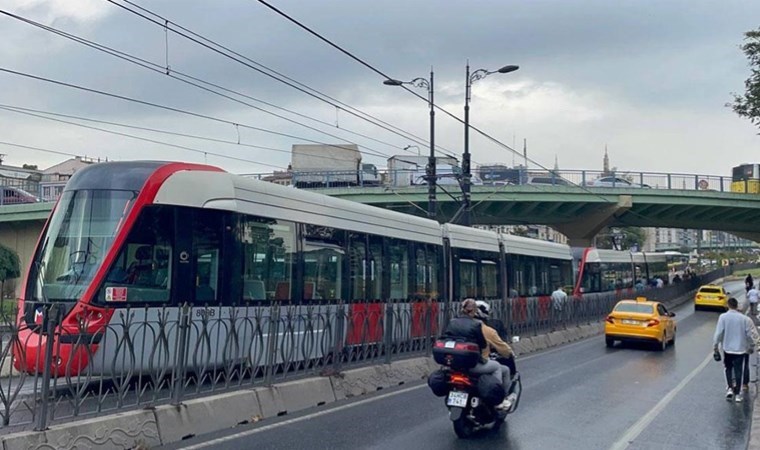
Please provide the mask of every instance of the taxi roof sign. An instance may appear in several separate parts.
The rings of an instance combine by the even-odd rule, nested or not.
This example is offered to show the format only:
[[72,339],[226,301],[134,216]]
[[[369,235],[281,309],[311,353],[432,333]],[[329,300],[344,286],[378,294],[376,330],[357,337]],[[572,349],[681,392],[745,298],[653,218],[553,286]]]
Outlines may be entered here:
[[636,301],[639,302],[644,302],[648,301],[646,297],[640,296],[636,298]]

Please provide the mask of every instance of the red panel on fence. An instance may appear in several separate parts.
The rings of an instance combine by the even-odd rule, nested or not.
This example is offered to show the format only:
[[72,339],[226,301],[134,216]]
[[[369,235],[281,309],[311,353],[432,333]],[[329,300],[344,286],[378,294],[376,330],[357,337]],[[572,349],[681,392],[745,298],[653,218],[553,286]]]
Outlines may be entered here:
[[538,320],[546,320],[550,318],[551,312],[551,298],[548,296],[541,296],[537,297],[538,305]]
[[379,303],[358,303],[349,305],[348,318],[348,329],[346,339],[346,345],[353,345],[382,342],[383,337],[383,328],[382,324],[383,318],[383,304]]
[[527,320],[527,299],[524,297],[517,297],[512,303],[512,323],[525,323]]
[[431,330],[430,332],[432,336],[438,336],[438,320],[439,306],[438,302],[431,302],[428,307],[428,303],[425,300],[420,302],[415,302],[411,304],[412,312],[411,337],[422,337],[426,336],[426,322],[428,315],[427,311],[430,310]]

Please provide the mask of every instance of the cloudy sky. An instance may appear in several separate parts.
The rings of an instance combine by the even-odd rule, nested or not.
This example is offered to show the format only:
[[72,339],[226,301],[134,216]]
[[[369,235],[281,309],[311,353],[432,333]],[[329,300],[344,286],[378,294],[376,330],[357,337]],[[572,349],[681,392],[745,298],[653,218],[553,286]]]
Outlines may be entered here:
[[[277,8],[362,60],[366,66],[340,52],[256,0],[182,1],[64,0],[4,0],[0,11],[0,150],[7,164],[49,166],[67,158],[66,154],[113,159],[159,159],[207,162],[237,173],[270,172],[288,166],[291,144],[353,142],[361,147],[365,161],[384,166],[388,155],[427,152],[429,125],[426,91],[412,88],[422,99],[400,88],[382,85],[382,74],[405,81],[435,73],[436,143],[441,153],[462,154],[464,125],[447,114],[463,118],[466,65],[493,70],[510,63],[521,66],[518,72],[490,76],[473,84],[470,123],[500,143],[471,131],[470,147],[474,163],[521,162],[507,147],[521,148],[527,139],[529,158],[551,168],[556,157],[562,169],[600,169],[606,145],[612,165],[624,170],[728,175],[735,164],[760,161],[760,130],[725,106],[734,92],[742,94],[750,69],[740,47],[744,32],[760,26],[759,1],[652,0],[522,0],[268,0]],[[166,76],[166,64],[175,77],[190,76],[228,98]],[[82,44],[82,40],[140,60],[142,67]],[[238,54],[238,62],[211,49],[216,43]],[[117,6],[150,8],[141,17]],[[9,72],[25,74],[91,90],[87,91]],[[79,43],[56,34],[56,30],[77,38]],[[18,20],[32,20],[47,30]],[[159,25],[171,21],[169,31]]]

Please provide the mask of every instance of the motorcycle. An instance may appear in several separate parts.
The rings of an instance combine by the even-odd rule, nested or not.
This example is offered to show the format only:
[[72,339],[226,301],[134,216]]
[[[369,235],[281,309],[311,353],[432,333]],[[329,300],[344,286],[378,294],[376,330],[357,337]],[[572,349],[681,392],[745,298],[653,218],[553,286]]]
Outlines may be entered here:
[[[520,373],[512,370],[509,386],[504,387],[505,397],[511,401],[511,405],[505,409],[498,408],[481,398],[481,393],[479,387],[480,376],[492,376],[472,374],[468,369],[474,367],[479,357],[479,350],[476,344],[447,341],[438,341],[435,345],[433,354],[437,362],[443,366],[440,373],[441,382],[438,388],[431,387],[436,395],[445,396],[445,403],[449,411],[449,417],[453,424],[454,430],[457,436],[464,439],[471,437],[477,432],[485,429],[498,430],[505,421],[507,416],[517,410],[521,396],[522,388]],[[491,358],[504,365],[514,367],[508,360],[491,354]],[[473,351],[477,355],[473,361]],[[445,388],[442,384],[445,379]]]

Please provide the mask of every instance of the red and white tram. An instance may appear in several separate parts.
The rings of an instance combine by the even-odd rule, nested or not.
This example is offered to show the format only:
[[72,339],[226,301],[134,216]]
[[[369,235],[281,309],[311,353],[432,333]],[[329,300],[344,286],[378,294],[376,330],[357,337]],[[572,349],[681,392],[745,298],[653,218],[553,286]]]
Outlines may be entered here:
[[[232,318],[244,306],[246,311],[276,304],[304,305],[315,304],[347,304],[345,346],[382,341],[380,317],[385,302],[408,303],[407,333],[413,337],[437,333],[437,322],[424,324],[422,304],[432,305],[433,310],[466,297],[506,302],[509,297],[547,299],[556,286],[574,285],[571,250],[567,246],[447,224],[319,194],[233,175],[211,166],[191,164],[143,161],[102,163],[79,170],[68,183],[40,237],[22,293],[19,317],[21,327],[16,364],[17,370],[41,371],[44,349],[53,344],[56,375],[75,375],[86,369],[94,373],[139,372],[172,361],[176,329],[163,327],[167,336],[152,337],[147,326],[129,336],[130,362],[118,357],[129,330],[119,312],[130,306],[132,324],[177,320],[182,306],[188,304],[194,317]],[[207,364],[218,364],[228,356],[212,350],[228,339],[229,328],[219,325],[215,330],[191,333],[191,340],[207,339],[207,345],[197,346]],[[234,351],[248,354],[268,348],[266,332],[248,340],[243,329],[234,331],[243,344]],[[51,343],[44,331],[50,304],[56,304],[61,312]],[[312,338],[323,341],[331,338],[316,331]]]

